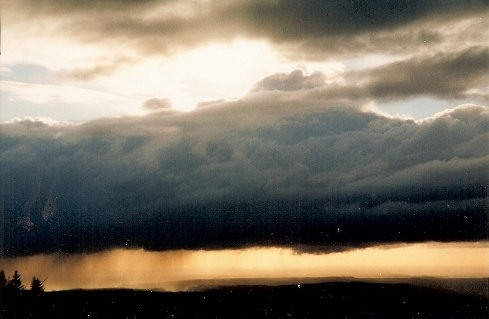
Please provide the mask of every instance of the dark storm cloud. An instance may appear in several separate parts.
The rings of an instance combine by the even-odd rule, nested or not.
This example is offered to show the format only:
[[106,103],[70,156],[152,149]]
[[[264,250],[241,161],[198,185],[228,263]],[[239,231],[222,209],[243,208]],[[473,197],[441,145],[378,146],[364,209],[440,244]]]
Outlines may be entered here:
[[[169,14],[154,20],[160,22],[173,22],[178,28],[179,24],[177,18],[181,17],[181,24],[191,24],[209,17],[220,18],[221,22],[232,23],[249,29],[258,34],[262,33],[273,38],[301,38],[305,36],[317,37],[325,34],[336,34],[355,33],[367,30],[376,30],[404,25],[422,18],[436,14],[444,14],[450,16],[459,16],[469,13],[487,9],[489,2],[483,0],[465,1],[448,0],[434,1],[425,1],[419,0],[402,2],[386,0],[366,1],[357,0],[349,1],[315,1],[299,2],[291,0],[268,1],[248,0],[240,0],[223,2],[219,1],[190,1],[186,4],[180,4],[176,1],[126,1],[122,0],[102,1],[67,1],[52,0],[43,2],[41,7],[37,1],[22,1],[23,5],[34,10],[51,12],[55,14],[67,14],[80,12],[95,13],[102,11],[112,12],[116,9],[120,12],[138,14],[156,8],[176,8]],[[106,23],[113,22],[112,18],[124,18],[136,28],[146,26],[146,31],[151,31],[153,26],[157,29],[164,30],[140,18],[132,19],[126,15],[122,16],[115,14]],[[190,14],[185,10],[193,8],[200,9],[206,9],[196,14]]]
[[464,105],[419,123],[413,121],[387,118],[355,106],[364,104],[362,99],[342,95],[335,85],[286,92],[277,90],[254,92],[236,102],[217,102],[189,113],[173,112],[156,112],[143,117],[98,120],[71,127],[52,126],[29,120],[2,125],[0,166],[4,221],[4,246],[6,255],[18,255],[59,250],[67,252],[129,246],[151,249],[241,247],[253,245],[281,245],[294,247],[299,250],[336,250],[382,242],[438,240],[478,240],[487,238],[489,147],[489,108],[481,106]]
[[351,1],[315,1],[299,2],[290,0],[269,2],[265,1],[248,2],[237,11],[239,16],[243,16],[253,22],[258,32],[262,31],[279,38],[301,38],[307,35],[314,38],[328,34],[352,34],[365,31],[392,28],[420,19],[429,15],[442,13],[451,14],[458,14],[467,10],[471,11],[486,7],[488,3],[484,1],[461,2],[457,1],[392,1],[388,0],[366,1],[357,0]]
[[[210,41],[228,41],[238,38],[267,39],[272,43],[283,47],[282,55],[322,59],[336,53],[351,56],[369,52],[402,54],[448,44],[453,48],[466,41],[478,42],[487,25],[483,18],[489,7],[489,1],[386,1],[260,1],[254,0],[218,1],[190,1],[186,2],[170,1],[63,1],[54,0],[39,2],[25,0],[8,6],[22,12],[32,12],[28,17],[53,19],[71,39],[80,39],[86,42],[112,47],[120,43],[144,54],[170,54],[180,49],[197,46]],[[470,25],[457,26],[457,22],[464,19],[471,21]]]
[[280,91],[291,91],[318,88],[323,88],[315,91],[318,96],[326,96],[330,99],[334,96],[342,98],[347,97],[351,100],[371,98],[378,101],[406,99],[416,96],[432,96],[438,99],[450,100],[467,99],[484,103],[489,102],[489,96],[486,91],[489,80],[489,48],[484,46],[474,46],[466,49],[453,52],[440,52],[416,55],[407,59],[389,63],[385,63],[377,67],[351,71],[344,74],[345,84],[326,85],[324,74],[317,72],[305,76],[302,70],[296,70],[290,73],[282,73],[271,75],[260,81],[252,88],[252,92],[279,90]]
[[[429,56],[414,57],[409,59],[381,66],[367,71],[363,70],[358,72],[357,77],[365,79],[365,87],[369,94],[377,98],[404,98],[419,95],[433,95],[439,98],[452,98],[456,99],[473,98],[487,100],[487,95],[482,93],[489,81],[489,47],[476,46],[460,51],[448,53],[440,53]],[[469,92],[474,88],[480,88],[479,93]]]

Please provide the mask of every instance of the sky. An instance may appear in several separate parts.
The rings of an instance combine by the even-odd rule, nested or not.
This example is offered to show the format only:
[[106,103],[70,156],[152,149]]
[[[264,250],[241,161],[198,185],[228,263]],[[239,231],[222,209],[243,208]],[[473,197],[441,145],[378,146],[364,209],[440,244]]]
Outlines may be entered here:
[[98,254],[109,251],[152,252],[159,253],[185,251],[189,256],[197,252],[239,251],[249,249],[280,249],[302,256],[360,252],[368,247],[414,243],[470,243],[484,247],[479,262],[489,263],[488,226],[489,138],[489,1],[285,1],[227,0],[151,1],[1,0],[0,129],[0,227],[2,259],[12,267],[14,260],[54,254]]

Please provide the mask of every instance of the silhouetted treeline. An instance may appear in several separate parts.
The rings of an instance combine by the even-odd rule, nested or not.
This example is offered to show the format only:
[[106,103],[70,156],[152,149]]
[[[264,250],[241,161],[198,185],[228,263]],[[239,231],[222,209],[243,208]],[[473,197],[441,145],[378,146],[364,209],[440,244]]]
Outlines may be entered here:
[[31,296],[37,296],[44,292],[44,283],[39,278],[34,276],[30,285],[30,290],[25,289],[25,287],[22,282],[21,276],[17,270],[15,270],[11,278],[6,276],[4,271],[0,269],[0,318],[22,318],[22,316],[19,317],[17,314],[21,313],[20,309],[25,306],[24,301],[25,303],[24,297],[28,295]]
[[20,294],[16,308],[12,307],[4,319],[17,318],[68,318],[72,319],[91,318],[107,319],[114,318],[233,318],[237,319],[254,318],[338,318],[361,319],[365,318],[438,319],[487,319],[489,304],[488,296],[478,296],[462,294],[441,290],[404,284],[369,283],[363,282],[325,282],[327,283],[274,286],[241,286],[221,288],[194,292],[160,292],[124,289],[54,291],[36,295],[25,291]]
[[[19,272],[15,270],[12,278],[7,278],[4,271],[0,269],[0,288],[3,293],[11,293],[13,294],[21,292],[25,290],[25,288],[22,282]],[[30,287],[32,292],[44,292],[44,282],[39,279],[38,277],[34,276],[31,282]]]

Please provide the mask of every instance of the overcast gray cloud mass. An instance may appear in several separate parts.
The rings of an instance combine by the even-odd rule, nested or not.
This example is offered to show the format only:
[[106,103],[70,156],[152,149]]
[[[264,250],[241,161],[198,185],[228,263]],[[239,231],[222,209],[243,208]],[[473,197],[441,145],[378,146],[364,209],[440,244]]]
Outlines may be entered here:
[[[391,98],[408,97],[416,95],[433,95],[440,98],[455,99],[467,98],[487,100],[486,90],[489,79],[489,47],[474,46],[457,52],[432,54],[428,56],[416,56],[410,59],[384,65],[368,71],[363,70],[359,72],[359,76],[367,79],[366,89],[376,98]],[[474,92],[474,88],[479,88],[479,93]]]
[[[489,150],[489,108],[485,106],[463,105],[420,123],[384,117],[356,106],[359,100],[329,94],[327,86],[286,92],[278,90],[254,92],[236,102],[217,102],[189,113],[175,112],[152,113],[147,116],[100,120],[70,127],[54,126],[28,120],[2,125],[0,166],[5,230],[5,255],[18,255],[60,250],[65,251],[95,250],[116,246],[128,245],[150,249],[240,247],[259,244],[292,246],[300,250],[320,249],[335,250],[381,242],[440,240],[478,240],[487,238]],[[282,74],[267,79],[281,79],[286,76]]]
[[[451,50],[458,49],[462,42],[477,43],[483,38],[487,39],[489,1],[484,0],[464,1],[443,0],[439,1],[290,1],[286,0],[274,1],[241,0],[231,1],[89,1],[63,1],[53,0],[41,2],[25,0],[6,4],[6,8],[18,14],[28,14],[31,19],[52,19],[56,21],[58,30],[70,35],[71,39],[99,45],[106,44],[108,48],[123,46],[127,52],[134,51],[147,55],[168,55],[185,48],[197,46],[207,42],[224,42],[239,38],[264,39],[283,48],[282,55],[292,57],[303,57],[320,60],[340,53],[344,56],[356,56],[366,53],[391,53],[401,55],[408,53],[446,47]],[[122,58],[127,63],[127,57],[121,58],[120,54],[113,54],[113,61],[87,70],[74,70],[74,77],[93,76],[94,72],[112,72],[115,63]]]

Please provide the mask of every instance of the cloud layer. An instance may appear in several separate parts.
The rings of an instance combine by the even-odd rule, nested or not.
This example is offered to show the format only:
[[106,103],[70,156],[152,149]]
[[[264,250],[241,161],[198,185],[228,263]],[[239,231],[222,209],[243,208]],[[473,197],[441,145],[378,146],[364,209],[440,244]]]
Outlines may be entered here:
[[274,245],[289,246],[298,250],[329,251],[387,242],[439,240],[443,241],[487,239],[489,148],[489,108],[485,106],[462,105],[420,122],[385,117],[364,108],[367,100],[336,84],[304,85],[312,78],[299,73],[273,75],[256,84],[261,88],[234,102],[215,102],[191,112],[155,112],[145,116],[98,120],[75,126],[50,125],[31,119],[2,124],[0,159],[4,224],[4,251],[7,256],[53,251],[99,250],[110,247],[141,247],[155,249],[244,247],[254,245]]
[[[488,2],[483,0],[465,1],[269,1],[247,0],[221,1],[101,1],[21,0],[13,2],[0,0],[5,31],[1,88],[8,114],[27,114],[32,117],[0,123],[1,250],[7,257],[53,251],[94,251],[112,247],[138,247],[157,249],[246,247],[256,245],[288,246],[300,251],[333,251],[382,243],[433,240],[448,241],[488,239],[489,133],[489,47]],[[414,101],[427,101],[412,108],[430,108],[429,101],[451,104],[451,108],[421,121],[401,119],[374,112],[384,104]],[[52,107],[55,114],[76,113],[81,121],[91,108],[104,110],[99,115],[127,114],[130,109],[147,115],[90,120],[78,126],[46,119]],[[245,73],[247,80],[234,89],[214,88],[212,80],[231,81]],[[203,96],[211,102],[201,102],[193,112],[181,112],[176,109]],[[315,62],[323,72],[304,71]],[[203,94],[212,89],[216,96]],[[228,48],[228,54],[215,54]]]
[[486,103],[489,97],[484,92],[487,87],[485,83],[489,82],[489,47],[475,46],[459,51],[423,56],[418,56],[405,60],[388,64],[369,70],[361,70],[357,76],[367,78],[366,90],[374,97],[391,99],[412,97],[418,95],[431,95],[444,99],[456,99],[471,98],[476,100],[482,98]]
[[[2,20],[6,31],[3,38],[1,94],[6,97],[2,103],[5,120],[20,116],[35,116],[77,121],[100,117],[145,113],[141,108],[146,100],[156,97],[169,97],[176,109],[190,109],[199,102],[239,98],[250,89],[256,92],[265,90],[296,91],[337,83],[339,87],[327,92],[351,98],[373,99],[383,111],[393,115],[388,108],[412,98],[428,100],[427,112],[399,110],[416,118],[434,114],[447,106],[468,103],[488,105],[489,4],[486,0],[460,1],[447,0],[398,2],[386,1],[315,1],[301,2],[285,0],[273,1],[242,0],[220,1],[127,1],[121,0],[99,1],[71,1],[47,0],[40,3],[31,0],[1,1],[2,5]],[[293,68],[321,70],[323,74],[298,71],[288,74]],[[265,78],[252,88],[260,78]]]
[[[66,40],[105,48],[102,62],[98,61],[91,67],[74,69],[69,75],[81,79],[112,72],[120,65],[134,62],[139,56],[171,55],[182,50],[212,42],[228,42],[238,38],[263,39],[281,49],[281,55],[321,60],[340,54],[344,57],[358,56],[369,53],[404,55],[442,49],[446,51],[461,50],[461,46],[473,46],[488,38],[488,23],[486,17],[489,6],[488,1],[478,0],[461,2],[448,0],[396,2],[388,1],[320,1],[300,2],[288,0],[272,1],[243,0],[227,1],[156,1],[152,0],[135,2],[115,0],[109,1],[61,1],[55,0],[43,1],[42,5],[31,0],[4,3],[6,22],[15,26],[22,17],[50,22],[50,35],[55,34]],[[18,32],[39,32],[43,30],[25,29]],[[111,50],[115,47],[121,50]]]
[[303,70],[295,70],[289,74],[285,73],[271,75],[265,78],[255,85],[252,90],[253,92],[264,91],[276,90],[285,91],[293,91],[305,89],[309,89],[322,86],[325,82],[325,77],[321,72],[316,72],[310,75],[304,75]]

